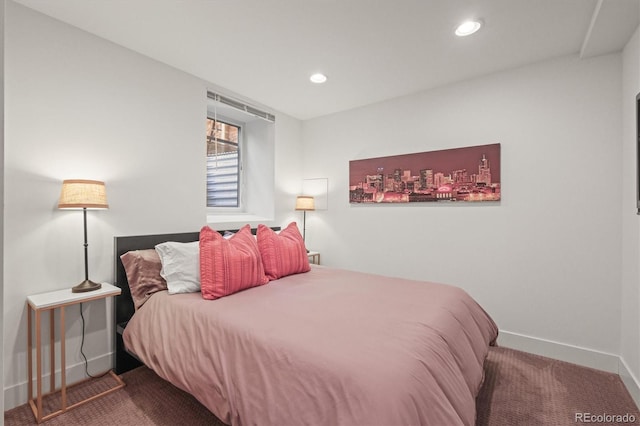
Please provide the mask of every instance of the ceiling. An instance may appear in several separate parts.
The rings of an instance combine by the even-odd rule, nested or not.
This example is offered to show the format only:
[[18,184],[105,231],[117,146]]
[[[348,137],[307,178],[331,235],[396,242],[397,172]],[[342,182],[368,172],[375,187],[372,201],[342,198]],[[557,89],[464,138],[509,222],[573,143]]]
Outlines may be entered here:
[[[303,120],[338,112],[482,75],[564,55],[575,54],[583,58],[620,51],[638,26],[640,18],[640,0],[272,0],[14,0],[21,4],[201,78],[255,103]],[[470,17],[484,20],[484,27],[471,37],[454,36],[455,26]],[[321,85],[309,83],[309,75],[319,71],[328,75],[328,81]]]

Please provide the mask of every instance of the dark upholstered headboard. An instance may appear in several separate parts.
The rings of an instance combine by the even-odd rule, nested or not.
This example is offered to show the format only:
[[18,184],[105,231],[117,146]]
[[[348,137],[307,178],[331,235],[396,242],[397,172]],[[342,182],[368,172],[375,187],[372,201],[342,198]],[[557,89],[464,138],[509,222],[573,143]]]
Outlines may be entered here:
[[[136,250],[153,249],[158,244],[169,241],[182,242],[191,242],[199,240],[199,232],[189,232],[187,233],[163,234],[151,235],[129,236],[116,236],[114,239],[114,249],[115,259],[114,263],[115,271],[115,285],[121,288],[121,294],[115,297],[114,310],[116,358],[115,367],[117,374],[121,374],[129,369],[134,368],[139,364],[124,351],[122,339],[122,333],[126,324],[133,315],[135,311],[125,271],[120,256],[129,251]],[[280,227],[272,227],[273,230],[280,230]],[[256,229],[252,228],[252,233],[256,234]],[[228,231],[223,230],[218,232],[222,234]],[[238,230],[229,230],[229,232],[235,232]]]
[[189,242],[198,241],[199,237],[199,232],[188,232],[190,233],[167,234],[116,237],[114,237],[115,259],[115,285],[121,288],[121,294],[115,298],[115,323],[120,324],[125,323],[130,319],[134,312],[134,306],[129,287],[125,271],[120,256],[129,251],[137,250],[152,249],[158,244],[169,241],[182,242]]

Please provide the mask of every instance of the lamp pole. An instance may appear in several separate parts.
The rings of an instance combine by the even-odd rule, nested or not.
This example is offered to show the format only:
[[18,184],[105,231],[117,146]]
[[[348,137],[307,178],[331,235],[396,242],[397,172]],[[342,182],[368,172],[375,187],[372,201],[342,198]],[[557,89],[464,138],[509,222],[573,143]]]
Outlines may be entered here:
[[303,210],[303,241],[305,241],[306,227],[306,210]]
[[85,273],[85,282],[89,281],[88,266],[88,249],[87,226],[87,208],[83,206],[83,210],[84,232],[84,251]]

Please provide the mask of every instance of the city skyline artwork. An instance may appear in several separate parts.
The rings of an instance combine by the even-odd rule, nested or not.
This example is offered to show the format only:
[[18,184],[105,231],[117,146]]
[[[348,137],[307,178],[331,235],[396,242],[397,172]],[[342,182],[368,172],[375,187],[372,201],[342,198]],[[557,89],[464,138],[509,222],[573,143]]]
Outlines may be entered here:
[[476,202],[499,201],[501,197],[500,154],[500,143],[491,144],[366,159],[349,161],[350,190],[349,191],[350,203],[402,203],[425,202]]

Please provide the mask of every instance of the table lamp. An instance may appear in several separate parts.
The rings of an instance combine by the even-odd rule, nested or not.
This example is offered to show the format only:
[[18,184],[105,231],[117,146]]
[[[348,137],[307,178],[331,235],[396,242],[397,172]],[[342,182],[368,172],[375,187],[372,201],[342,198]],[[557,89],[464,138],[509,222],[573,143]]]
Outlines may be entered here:
[[314,211],[315,207],[314,196],[309,196],[301,195],[297,196],[295,208],[296,211],[303,211],[303,241],[305,240],[306,222],[306,211]]
[[88,269],[88,253],[87,230],[87,209],[107,209],[108,207],[104,182],[92,180],[71,179],[66,181],[64,179],[58,205],[58,209],[82,209],[84,221],[84,251],[85,273],[85,280],[71,289],[73,293],[85,292],[97,290],[101,288],[101,284],[89,280]]

